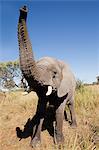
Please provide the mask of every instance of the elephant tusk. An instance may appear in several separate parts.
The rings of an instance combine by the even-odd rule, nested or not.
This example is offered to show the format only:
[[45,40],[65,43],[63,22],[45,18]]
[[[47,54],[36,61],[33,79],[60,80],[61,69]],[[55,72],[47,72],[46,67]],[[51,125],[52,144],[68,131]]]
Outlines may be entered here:
[[52,86],[48,86],[48,90],[46,94],[46,96],[50,95],[52,92]]

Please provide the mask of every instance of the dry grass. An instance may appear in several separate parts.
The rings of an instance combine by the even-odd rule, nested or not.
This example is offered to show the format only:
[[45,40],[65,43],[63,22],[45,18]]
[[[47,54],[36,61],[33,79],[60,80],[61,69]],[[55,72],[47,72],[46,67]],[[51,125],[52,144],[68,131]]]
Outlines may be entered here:
[[[92,150],[99,149],[99,97],[99,85],[95,86],[85,87],[79,91],[78,89],[76,92],[75,99],[76,103],[75,104],[78,127],[76,129],[72,129],[69,125],[68,122],[64,121],[64,125],[63,130],[65,138],[64,148],[61,149],[68,150]],[[24,128],[25,122],[26,124],[28,118],[33,118],[31,117],[35,114],[37,103],[37,97],[35,93],[33,92],[27,95],[22,95],[22,92],[12,92],[8,93],[0,93],[0,145],[0,149],[3,150],[32,150],[32,149],[29,145],[30,141],[30,137],[25,139],[22,139],[20,142],[16,135],[16,127],[19,127],[18,126],[22,129]],[[56,150],[59,148],[53,144],[53,138],[49,135],[47,131],[46,130],[42,132],[42,143],[40,147],[38,147],[38,150]]]

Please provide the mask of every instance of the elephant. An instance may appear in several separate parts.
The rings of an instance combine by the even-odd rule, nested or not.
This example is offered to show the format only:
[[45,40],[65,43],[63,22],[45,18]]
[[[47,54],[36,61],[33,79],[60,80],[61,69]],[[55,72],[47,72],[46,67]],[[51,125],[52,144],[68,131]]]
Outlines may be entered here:
[[29,37],[26,24],[27,18],[28,10],[27,6],[22,6],[24,7],[20,8],[20,12],[18,24],[18,34],[19,52],[20,68],[24,77],[28,83],[29,89],[35,91],[37,94],[39,99],[38,102],[37,109],[36,113],[38,118],[39,118],[37,123],[33,128],[33,134],[31,140],[31,146],[33,147],[37,145],[39,143],[41,143],[41,134],[42,124],[43,124],[47,106],[52,107],[53,107],[55,113],[54,128],[55,126],[54,139],[55,144],[61,144],[64,142],[64,138],[62,130],[63,126],[64,112],[66,104],[67,104],[70,112],[71,120],[71,126],[77,126],[75,114],[74,105],[74,99],[75,89],[76,83],[75,78],[69,66],[62,61],[51,57],[44,57],[37,61],[35,61],[32,49],[32,46]]

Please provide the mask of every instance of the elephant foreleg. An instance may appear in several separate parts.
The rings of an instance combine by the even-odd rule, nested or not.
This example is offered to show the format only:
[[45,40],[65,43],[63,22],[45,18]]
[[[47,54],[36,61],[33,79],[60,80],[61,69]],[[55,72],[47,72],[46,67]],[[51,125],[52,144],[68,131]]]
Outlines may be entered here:
[[33,134],[32,139],[30,145],[33,147],[35,147],[40,144],[41,140],[41,132],[42,126],[44,119],[45,118],[41,118],[37,124],[37,125],[34,126],[33,130]]
[[35,126],[33,128],[33,134],[32,139],[30,144],[32,147],[36,147],[39,143],[40,145],[41,139],[41,135],[42,125],[43,123],[46,110],[46,101],[47,100],[43,99],[40,98],[38,102],[37,110],[36,115],[36,119]]
[[56,111],[56,125],[54,134],[54,138],[55,144],[62,144],[64,141],[64,137],[62,132],[63,128],[64,112],[66,101],[65,99],[64,102],[60,105]]
[[77,125],[75,113],[74,106],[73,98],[71,98],[71,100],[69,104],[68,103],[68,107],[70,112],[71,121],[71,125],[72,127],[76,127]]
[[62,131],[63,123],[63,121],[64,115],[61,113],[58,114],[57,112],[56,117],[56,125],[54,135],[54,140],[55,144],[60,144],[64,142],[64,139]]

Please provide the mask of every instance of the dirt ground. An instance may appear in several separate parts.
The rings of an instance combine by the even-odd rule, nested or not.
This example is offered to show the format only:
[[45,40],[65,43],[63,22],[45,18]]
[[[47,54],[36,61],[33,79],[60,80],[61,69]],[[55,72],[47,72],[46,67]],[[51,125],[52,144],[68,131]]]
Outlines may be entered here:
[[[31,93],[27,95],[23,95],[23,92],[19,91],[15,92],[3,93],[1,91],[0,96],[0,150],[34,150],[30,146],[31,137],[25,138],[20,140],[17,136],[16,131],[16,127],[20,127],[21,130],[23,130],[25,124],[29,118],[32,118],[35,113],[38,99],[36,93],[32,92]],[[99,126],[97,116],[98,118],[99,112],[98,108],[92,111],[94,111],[93,117],[91,111],[86,114],[87,109],[83,110],[83,114],[79,114],[80,108],[76,110],[77,122],[78,126],[76,129],[72,129],[69,125],[69,123],[64,120],[63,132],[64,134],[65,139],[64,146],[62,149],[67,150],[93,150],[97,149],[98,150],[98,142],[97,142],[99,139],[94,142],[95,137],[96,139],[98,138]],[[54,150],[58,149],[58,147],[54,145],[53,138],[54,137],[50,136],[47,130],[43,131],[42,132],[41,137],[42,137],[41,141],[41,145],[36,148],[36,150]],[[94,118],[94,124],[93,126],[92,122]],[[99,95],[96,97],[98,101]],[[95,131],[96,129],[97,133]],[[95,105],[97,104],[96,102]]]

